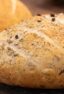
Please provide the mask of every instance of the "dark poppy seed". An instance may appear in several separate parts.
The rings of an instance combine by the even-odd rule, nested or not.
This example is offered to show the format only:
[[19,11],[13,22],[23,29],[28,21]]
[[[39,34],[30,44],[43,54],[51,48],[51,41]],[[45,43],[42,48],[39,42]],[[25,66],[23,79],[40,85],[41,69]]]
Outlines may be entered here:
[[55,15],[54,14],[50,14],[51,17],[55,17]]
[[37,22],[41,22],[41,20],[37,20]]
[[15,37],[17,40],[19,38],[17,34]]
[[52,18],[53,23],[55,20],[55,18]]
[[41,16],[41,14],[37,14],[37,16]]

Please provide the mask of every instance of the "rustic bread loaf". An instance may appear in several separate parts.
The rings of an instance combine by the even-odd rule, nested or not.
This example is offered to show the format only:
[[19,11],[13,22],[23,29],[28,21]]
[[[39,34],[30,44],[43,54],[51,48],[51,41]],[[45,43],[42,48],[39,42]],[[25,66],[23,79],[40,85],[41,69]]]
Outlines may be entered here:
[[38,14],[39,15],[32,18],[31,19],[20,23],[7,29],[2,32],[0,32],[0,82],[3,83],[11,85],[16,85],[24,87],[41,88],[64,88],[64,14],[60,14],[56,15],[53,14],[49,15],[43,15],[41,16]]
[[24,20],[25,19],[31,18],[32,15],[28,8],[21,2],[18,0],[0,0],[0,31],[14,24]]

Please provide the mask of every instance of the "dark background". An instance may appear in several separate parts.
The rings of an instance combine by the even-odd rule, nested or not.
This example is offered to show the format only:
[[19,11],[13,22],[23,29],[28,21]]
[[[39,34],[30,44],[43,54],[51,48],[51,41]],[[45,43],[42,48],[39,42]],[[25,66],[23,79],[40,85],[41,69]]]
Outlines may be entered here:
[[[64,12],[64,0],[20,0],[26,4],[33,14],[33,15],[40,14],[38,13],[42,14],[53,13],[57,13]],[[64,94],[64,90],[49,90],[35,89],[30,89],[18,87],[11,86],[0,84],[0,94]]]
[[22,1],[26,4],[33,14],[41,13],[42,14],[53,13],[57,13],[64,12],[64,0],[20,0]]

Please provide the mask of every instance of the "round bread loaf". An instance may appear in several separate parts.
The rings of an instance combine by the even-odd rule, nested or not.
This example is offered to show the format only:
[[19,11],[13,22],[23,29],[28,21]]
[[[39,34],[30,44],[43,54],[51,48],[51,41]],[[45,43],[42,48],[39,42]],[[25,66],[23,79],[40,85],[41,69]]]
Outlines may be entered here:
[[31,18],[32,15],[31,14],[29,10],[23,3],[18,0],[0,0],[0,30],[4,30],[3,29],[8,27],[12,25],[13,24],[20,22],[21,20],[25,20],[26,19]]
[[40,88],[64,88],[64,14],[60,14],[54,15],[55,14],[45,15],[40,16],[38,13],[38,16],[33,17],[29,20],[22,22],[11,27],[1,32],[0,33],[0,83],[3,83],[11,85],[15,85],[23,87]]

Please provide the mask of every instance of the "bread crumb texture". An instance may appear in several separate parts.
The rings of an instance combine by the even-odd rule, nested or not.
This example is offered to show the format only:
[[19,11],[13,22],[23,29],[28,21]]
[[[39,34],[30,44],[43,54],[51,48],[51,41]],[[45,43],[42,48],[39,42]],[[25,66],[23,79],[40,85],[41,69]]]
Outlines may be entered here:
[[15,25],[1,32],[0,33],[0,82],[12,85],[16,85],[24,87],[41,88],[64,88],[64,14],[60,13],[62,14],[56,14],[58,15],[53,14],[47,15],[39,15],[32,18],[30,19],[32,20],[28,20]]

